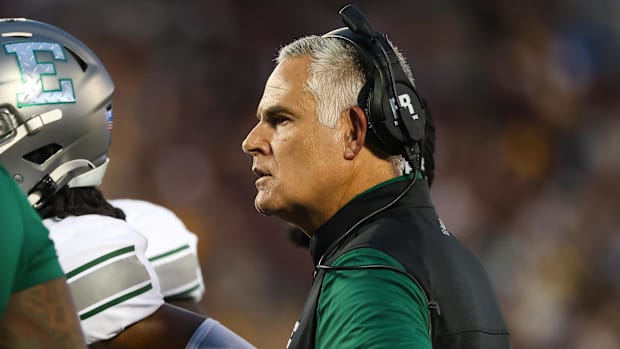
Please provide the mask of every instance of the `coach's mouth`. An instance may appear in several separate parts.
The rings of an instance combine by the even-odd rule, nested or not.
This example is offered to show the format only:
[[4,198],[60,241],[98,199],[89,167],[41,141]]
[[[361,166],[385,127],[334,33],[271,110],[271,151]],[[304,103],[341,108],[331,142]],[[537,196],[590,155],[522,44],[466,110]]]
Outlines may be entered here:
[[268,172],[263,170],[253,166],[252,171],[258,178],[261,178],[266,176],[270,176],[272,175]]

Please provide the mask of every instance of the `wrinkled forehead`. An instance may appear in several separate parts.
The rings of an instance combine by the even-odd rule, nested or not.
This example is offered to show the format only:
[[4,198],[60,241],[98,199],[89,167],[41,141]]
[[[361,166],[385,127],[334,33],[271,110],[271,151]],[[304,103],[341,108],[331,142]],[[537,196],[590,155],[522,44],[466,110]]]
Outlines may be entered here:
[[263,94],[258,106],[258,116],[264,110],[274,106],[285,106],[292,109],[311,107],[307,104],[313,102],[313,97],[307,90],[305,86],[308,75],[308,68],[309,60],[306,58],[296,58],[288,59],[278,64],[266,82]]
[[261,110],[273,105],[277,104],[289,94],[293,93],[294,91],[291,81],[281,74],[279,74],[275,70],[268,79],[265,85],[262,97],[259,103],[258,109]]

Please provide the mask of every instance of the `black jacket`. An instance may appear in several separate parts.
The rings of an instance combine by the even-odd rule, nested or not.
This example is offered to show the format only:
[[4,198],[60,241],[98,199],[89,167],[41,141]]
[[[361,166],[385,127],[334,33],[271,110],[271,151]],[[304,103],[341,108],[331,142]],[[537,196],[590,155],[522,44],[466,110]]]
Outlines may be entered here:
[[[323,277],[335,260],[346,252],[357,248],[368,247],[382,251],[399,261],[405,269],[408,276],[420,287],[427,297],[431,323],[431,335],[433,348],[488,349],[510,348],[509,335],[487,275],[477,258],[464,247],[441,223],[431,203],[427,186],[424,181],[419,181],[399,200],[385,211],[381,209],[394,199],[410,184],[409,180],[389,181],[385,185],[356,197],[316,231],[311,243],[311,252],[315,265],[319,265],[305,307],[292,335],[288,348],[314,348],[316,324],[316,311]],[[338,240],[359,221],[363,221],[342,240]],[[379,214],[373,214],[376,210],[381,210]]]

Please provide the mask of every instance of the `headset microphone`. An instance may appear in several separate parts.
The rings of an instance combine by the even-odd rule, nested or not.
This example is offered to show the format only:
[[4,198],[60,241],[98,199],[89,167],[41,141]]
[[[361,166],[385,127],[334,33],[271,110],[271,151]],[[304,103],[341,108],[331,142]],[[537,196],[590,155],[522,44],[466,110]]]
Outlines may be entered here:
[[355,33],[360,33],[368,37],[374,37],[374,32],[367,17],[353,5],[345,5],[339,12],[340,15],[345,25],[351,29]]

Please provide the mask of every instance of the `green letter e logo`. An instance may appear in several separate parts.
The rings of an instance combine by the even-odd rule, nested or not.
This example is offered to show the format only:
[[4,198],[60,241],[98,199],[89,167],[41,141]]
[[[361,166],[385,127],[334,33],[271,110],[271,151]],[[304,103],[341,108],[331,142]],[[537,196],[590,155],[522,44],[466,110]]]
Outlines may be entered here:
[[76,99],[71,79],[60,79],[56,80],[57,88],[46,89],[43,82],[43,77],[47,75],[56,75],[56,70],[53,62],[39,62],[35,53],[42,51],[47,51],[52,53],[54,60],[63,61],[67,61],[62,47],[59,43],[39,42],[19,42],[19,43],[4,44],[5,53],[15,54],[17,59],[23,82],[23,88],[22,92],[17,93],[17,107],[49,104],[68,103],[75,103]]

